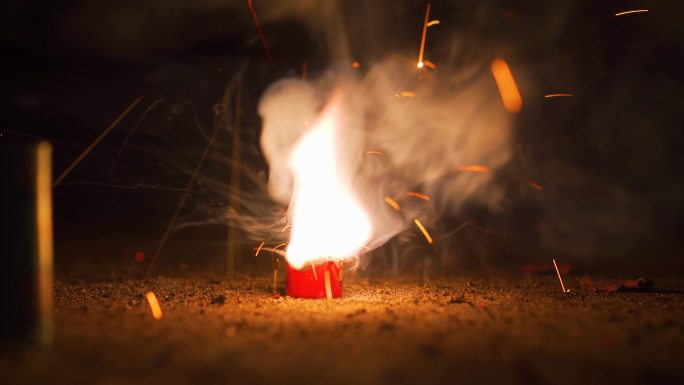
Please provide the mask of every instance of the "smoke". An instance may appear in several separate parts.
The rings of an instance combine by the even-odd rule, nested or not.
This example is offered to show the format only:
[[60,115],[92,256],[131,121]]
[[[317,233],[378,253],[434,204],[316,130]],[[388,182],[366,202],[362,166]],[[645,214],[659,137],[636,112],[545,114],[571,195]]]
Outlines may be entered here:
[[[474,200],[495,209],[502,200],[503,193],[492,181],[496,171],[510,160],[511,116],[504,110],[485,61],[456,65],[456,56],[444,58],[436,70],[419,70],[414,62],[393,54],[375,63],[364,63],[364,70],[351,71],[351,58],[345,63],[333,62],[332,68],[316,79],[309,81],[290,78],[277,81],[262,96],[259,106],[259,114],[263,120],[261,146],[270,167],[268,190],[272,197],[284,205],[292,202],[295,183],[289,160],[293,148],[321,112],[333,101],[340,110],[336,143],[338,175],[350,186],[371,218],[374,231],[368,247],[375,248],[413,224],[416,217],[428,225],[446,214],[456,214],[465,202]],[[461,165],[487,165],[489,173],[459,172]],[[431,197],[430,204],[416,204],[416,198],[406,194],[413,190]],[[402,208],[399,212],[386,204],[385,197],[393,198]]]

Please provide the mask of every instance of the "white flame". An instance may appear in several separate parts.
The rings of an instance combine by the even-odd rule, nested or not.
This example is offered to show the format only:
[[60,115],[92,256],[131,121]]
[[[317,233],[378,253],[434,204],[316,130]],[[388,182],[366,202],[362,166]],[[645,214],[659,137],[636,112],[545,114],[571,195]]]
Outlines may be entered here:
[[296,268],[301,268],[309,263],[326,260],[338,261],[354,256],[370,238],[372,233],[371,221],[362,206],[355,198],[350,187],[341,174],[341,170],[337,163],[336,137],[340,120],[338,116],[339,111],[333,103],[325,109],[311,129],[303,135],[292,151],[289,161],[289,166],[295,178],[291,209],[291,238],[286,253],[289,264]]

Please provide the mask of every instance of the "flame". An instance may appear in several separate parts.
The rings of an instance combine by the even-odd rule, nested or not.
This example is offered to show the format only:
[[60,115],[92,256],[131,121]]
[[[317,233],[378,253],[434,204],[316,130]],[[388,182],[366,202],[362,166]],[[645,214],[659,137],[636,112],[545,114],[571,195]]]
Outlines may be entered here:
[[339,261],[356,255],[359,249],[370,239],[372,231],[370,219],[341,176],[337,162],[336,139],[339,121],[339,108],[332,102],[322,113],[314,126],[299,140],[291,154],[288,164],[295,178],[295,185],[291,208],[291,239],[286,251],[287,259],[292,267],[299,269],[311,263],[326,261]]

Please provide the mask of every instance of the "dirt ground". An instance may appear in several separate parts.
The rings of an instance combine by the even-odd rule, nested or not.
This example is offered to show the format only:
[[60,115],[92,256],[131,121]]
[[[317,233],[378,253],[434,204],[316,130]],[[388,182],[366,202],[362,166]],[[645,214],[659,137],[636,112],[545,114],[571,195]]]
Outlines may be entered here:
[[55,341],[53,347],[41,348],[3,345],[0,356],[0,384],[86,383],[97,384],[179,383],[244,384],[415,384],[419,383],[500,384],[575,384],[600,383],[627,384],[684,384],[684,295],[677,290],[682,280],[655,278],[657,291],[649,293],[605,293],[579,287],[577,277],[567,277],[571,293],[562,293],[555,275],[527,276],[516,274],[487,278],[471,274],[457,278],[434,280],[348,278],[343,300],[272,299],[270,278],[243,278],[232,281],[209,277],[156,277],[148,284],[157,294],[164,313],[163,319],[154,321],[144,296],[140,280],[113,279],[100,282],[61,278],[55,285]]

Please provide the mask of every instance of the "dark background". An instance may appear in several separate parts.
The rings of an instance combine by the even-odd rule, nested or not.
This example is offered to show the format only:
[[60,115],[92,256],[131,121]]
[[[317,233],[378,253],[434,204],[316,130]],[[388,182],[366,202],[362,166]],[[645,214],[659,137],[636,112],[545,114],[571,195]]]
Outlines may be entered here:
[[[515,158],[497,177],[507,193],[503,206],[496,210],[469,204],[461,214],[443,218],[434,231],[438,236],[471,219],[497,235],[469,226],[426,251],[414,230],[370,256],[369,271],[422,271],[427,260],[435,271],[456,272],[461,268],[519,267],[525,263],[554,257],[590,269],[610,269],[628,266],[682,270],[680,231],[683,226],[684,180],[682,176],[683,117],[684,103],[681,96],[684,19],[677,1],[617,1],[433,1],[431,16],[442,24],[430,30],[426,55],[439,65],[445,41],[456,35],[485,49],[468,48],[484,57],[504,57],[512,65],[525,105],[515,119]],[[299,76],[304,60],[313,78],[335,63],[317,26],[316,15],[331,3],[255,1],[274,62],[270,65],[264,53],[246,1],[197,2],[142,1],[130,4],[106,1],[3,1],[1,21],[6,113],[0,140],[22,137],[48,138],[54,145],[54,174],[58,175],[133,100],[143,94],[146,99],[54,190],[57,272],[78,275],[80,266],[131,266],[131,274],[140,274],[149,261],[135,263],[134,252],[153,253],[212,131],[215,110],[227,86],[240,74],[243,89],[240,109],[242,160],[262,179],[267,168],[258,150],[259,120],[256,111],[259,96],[270,83],[285,76]],[[231,126],[221,132],[160,261],[159,271],[194,270],[225,271],[226,226],[224,216],[229,195]],[[418,51],[425,1],[342,1],[334,12],[348,31],[350,58],[366,64],[395,53],[412,59]],[[250,258],[258,241],[241,232],[242,257],[237,270],[245,272],[267,272],[270,258]],[[263,196],[263,191],[243,177],[244,194]],[[615,12],[648,7],[649,13],[615,17]],[[540,192],[509,176],[519,175],[544,187]],[[571,92],[574,98],[543,99],[544,93]],[[392,255],[391,248],[408,251]]]

